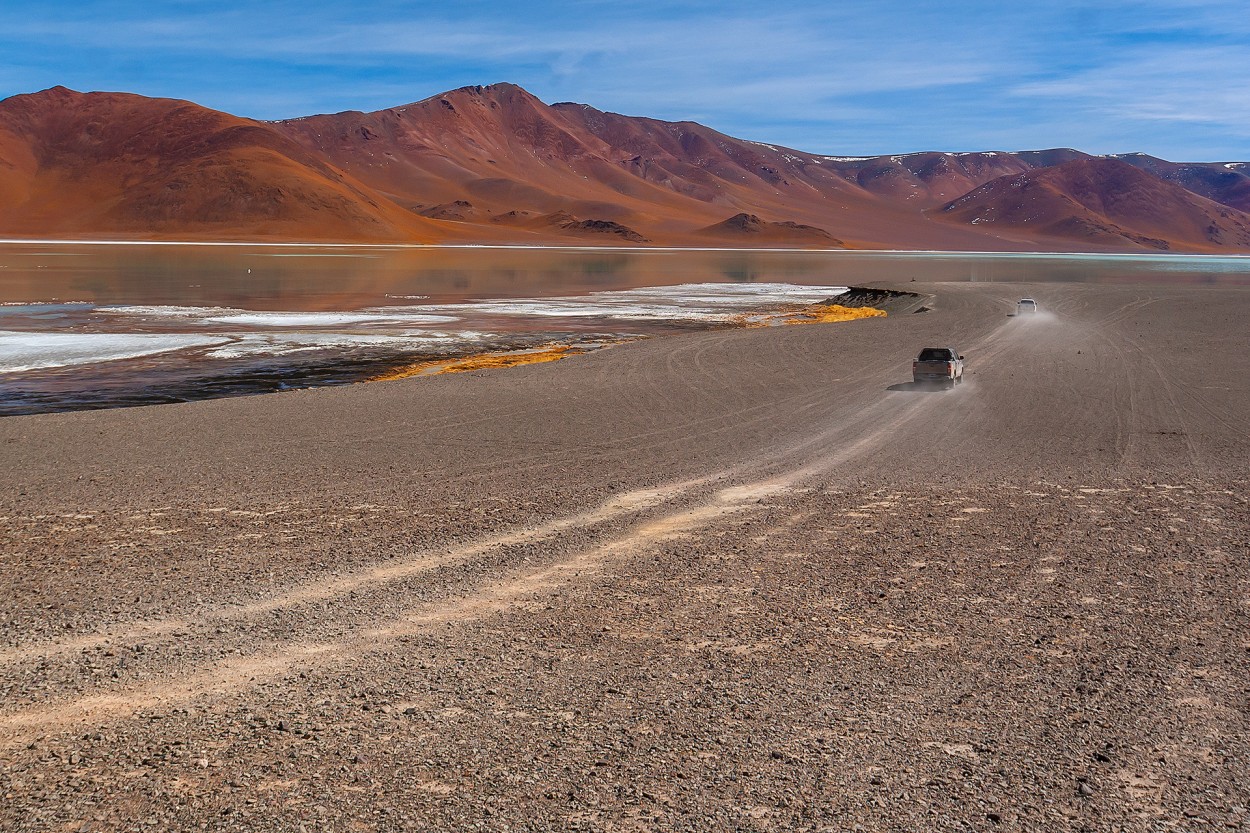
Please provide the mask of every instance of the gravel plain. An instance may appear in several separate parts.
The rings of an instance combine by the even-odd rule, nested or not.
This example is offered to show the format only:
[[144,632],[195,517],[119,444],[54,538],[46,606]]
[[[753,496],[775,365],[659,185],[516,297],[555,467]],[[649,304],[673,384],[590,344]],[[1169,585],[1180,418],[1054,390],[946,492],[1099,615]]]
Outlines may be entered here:
[[[691,334],[628,344],[552,364],[211,402],[0,419],[0,830],[224,830],[292,831],[417,830],[1250,830],[1250,384],[1250,287],[1063,284],[909,284],[934,299],[929,311],[845,323]],[[921,346],[949,344],[967,355],[967,381],[949,392],[911,386],[909,361]],[[1018,296],[1037,297],[1045,312],[1027,320],[1012,315]]]

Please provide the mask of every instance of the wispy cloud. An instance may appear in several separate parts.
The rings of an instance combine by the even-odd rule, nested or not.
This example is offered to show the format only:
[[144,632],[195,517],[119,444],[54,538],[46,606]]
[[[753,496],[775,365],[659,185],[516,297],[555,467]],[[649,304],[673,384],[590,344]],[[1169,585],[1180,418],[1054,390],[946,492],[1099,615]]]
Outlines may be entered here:
[[1017,95],[1060,100],[1091,112],[1111,112],[1121,117],[1135,120],[1189,122],[1222,125],[1232,128],[1250,126],[1250,62],[1244,49],[1231,46],[1175,48],[1162,54],[1154,49],[1135,48],[1119,55],[1115,62],[1059,79],[1021,85],[1014,90]]

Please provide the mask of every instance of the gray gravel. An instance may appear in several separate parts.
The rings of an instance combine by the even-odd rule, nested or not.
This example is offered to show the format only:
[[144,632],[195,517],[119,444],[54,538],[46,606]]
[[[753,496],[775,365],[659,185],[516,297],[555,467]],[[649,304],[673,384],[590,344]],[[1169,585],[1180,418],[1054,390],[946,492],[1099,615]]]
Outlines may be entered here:
[[[697,334],[631,344],[551,365],[188,405],[0,420],[0,830],[1131,830],[1250,829],[1247,709],[1250,398],[1247,288],[956,284],[920,286],[936,297],[932,311],[843,324]],[[968,356],[968,382],[949,393],[911,390],[910,356],[927,344],[953,344]],[[1018,296],[1037,297],[1049,314],[1026,322],[1010,317]]]

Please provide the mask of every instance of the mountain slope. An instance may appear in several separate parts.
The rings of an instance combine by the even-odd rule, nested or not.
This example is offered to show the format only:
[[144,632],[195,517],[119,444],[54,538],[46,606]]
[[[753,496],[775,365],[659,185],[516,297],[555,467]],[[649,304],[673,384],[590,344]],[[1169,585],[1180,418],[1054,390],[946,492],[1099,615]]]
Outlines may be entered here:
[[[848,180],[828,158],[736,139],[691,122],[668,122],[601,112],[589,106],[564,103],[549,106],[513,84],[462,88],[409,105],[371,113],[351,112],[276,122],[274,127],[397,202],[422,213],[443,214],[442,207],[463,199],[473,205],[472,215],[453,209],[466,222],[486,223],[521,213],[537,215],[566,212],[584,223],[614,222],[629,227],[657,244],[691,245],[705,228],[737,213],[755,214],[770,222],[838,228],[838,236],[857,246],[985,247],[984,235],[976,230],[958,230],[928,221],[911,206],[883,200]],[[813,240],[801,234],[787,245],[810,244]]]
[[1161,180],[1120,159],[1098,157],[1081,159],[994,180],[943,206],[936,214],[948,221],[1019,231],[1091,245],[1125,246],[1165,250],[1176,248],[1201,251],[1240,250],[1250,248],[1250,215],[1200,196],[1176,184]]
[[1117,160],[1066,149],[1021,152],[925,153],[870,157],[830,157],[731,137],[702,125],[619,115],[572,103],[548,105],[513,84],[456,89],[415,103],[370,113],[354,111],[274,122],[245,120],[186,102],[118,93],[78,93],[59,88],[0,101],[0,234],[12,236],[246,240],[379,241],[626,245],[731,245],[1020,251],[1044,249],[1229,251],[1250,248],[1239,207],[1250,201],[1250,180],[1241,164],[1172,163],[1133,153]]
[[1196,194],[1245,212],[1250,212],[1250,166],[1243,162],[1215,163],[1176,163],[1143,154],[1119,154],[1115,157],[1157,177],[1176,184]]
[[62,88],[0,101],[0,227],[9,234],[54,235],[98,235],[323,239],[438,239],[439,226],[395,206],[266,125],[180,101],[110,93],[78,93]]

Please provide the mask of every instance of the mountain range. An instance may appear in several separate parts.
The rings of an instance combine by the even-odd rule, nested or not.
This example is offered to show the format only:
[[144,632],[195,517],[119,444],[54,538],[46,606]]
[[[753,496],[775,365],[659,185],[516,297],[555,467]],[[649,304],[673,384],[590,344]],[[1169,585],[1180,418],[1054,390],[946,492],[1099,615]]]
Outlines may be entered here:
[[920,153],[866,157],[826,156],[730,137],[700,124],[617,115],[574,103],[546,104],[516,85],[465,87],[407,105],[369,113],[356,111],[269,122],[246,119],[184,101],[118,93],[79,93],[61,87],[0,100],[0,237],[40,239],[210,240],[641,246],[716,246],[1008,251],[1155,251],[1237,253],[1250,251],[1250,170],[1244,162],[1176,163],[1141,154],[1097,156],[1070,149],[1016,152]]

